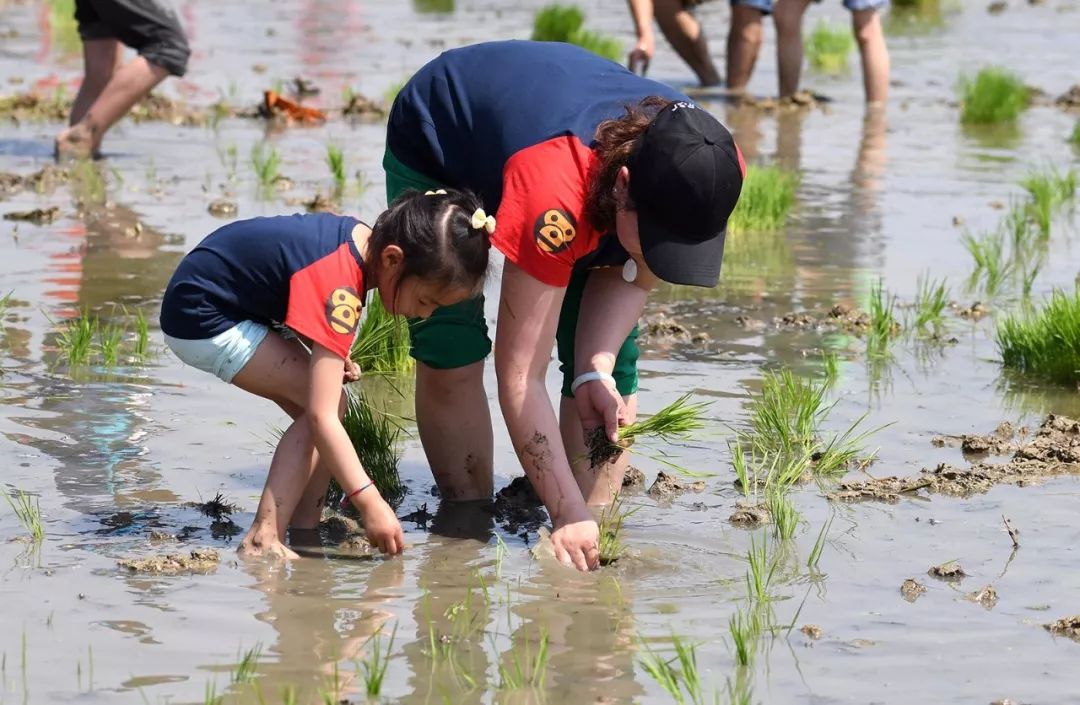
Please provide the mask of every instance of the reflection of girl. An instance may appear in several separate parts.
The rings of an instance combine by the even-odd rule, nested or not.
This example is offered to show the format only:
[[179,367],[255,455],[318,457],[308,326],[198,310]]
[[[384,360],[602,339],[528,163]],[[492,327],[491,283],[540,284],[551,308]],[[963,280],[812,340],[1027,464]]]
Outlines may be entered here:
[[[500,227],[492,242],[506,255],[495,349],[500,401],[513,443],[528,475],[551,515],[557,557],[582,569],[598,565],[598,528],[586,504],[606,502],[620,482],[626,459],[596,470],[567,459],[585,457],[582,429],[602,427],[609,438],[635,414],[637,385],[635,327],[649,289],[659,280],[709,287],[717,284],[726,222],[741,189],[743,164],[729,132],[709,114],[669,87],[644,79],[574,46],[553,43],[495,42],[448,51],[422,69],[403,87],[390,113],[385,164],[389,199],[406,187],[429,188],[441,184],[478,190],[489,210],[497,208]],[[481,299],[472,299],[411,325],[413,356],[418,360],[416,406],[421,439],[444,499],[487,499],[492,491],[492,437],[482,380],[483,360],[490,349]],[[544,376],[556,338],[563,375],[561,431],[544,387]]]
[[[181,360],[280,406],[294,419],[278,444],[255,519],[240,550],[296,558],[284,544],[287,527],[315,528],[331,474],[362,514],[368,539],[386,553],[399,553],[403,547],[402,530],[394,513],[364,471],[340,419],[344,411],[343,379],[355,379],[359,372],[346,361],[357,329],[364,292],[376,287],[391,313],[426,319],[437,308],[465,300],[481,289],[488,262],[489,237],[495,221],[484,215],[474,195],[440,192],[427,194],[413,192],[402,197],[370,227],[350,217],[325,214],[250,219],[229,224],[214,232],[182,260],[167,289],[162,303],[161,326],[168,345]],[[282,323],[312,342],[310,354],[297,340],[288,340],[269,328],[272,322]]]

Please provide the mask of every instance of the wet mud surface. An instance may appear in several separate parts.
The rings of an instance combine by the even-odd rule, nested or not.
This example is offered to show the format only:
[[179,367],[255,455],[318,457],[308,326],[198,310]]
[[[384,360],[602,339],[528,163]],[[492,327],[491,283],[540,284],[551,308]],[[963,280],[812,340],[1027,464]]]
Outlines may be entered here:
[[[1024,305],[1010,283],[997,293],[965,287],[973,266],[962,236],[992,231],[1023,194],[1017,183],[1037,167],[1080,167],[1080,154],[1064,143],[1077,118],[1073,49],[1080,41],[1076,8],[1067,2],[1011,5],[999,16],[980,6],[894,7],[883,17],[893,59],[892,98],[884,117],[865,113],[855,53],[846,75],[805,74],[809,98],[777,102],[774,35],[768,31],[746,106],[717,91],[690,91],[732,129],[748,163],[797,169],[801,176],[794,212],[778,234],[728,233],[720,285],[715,291],[666,286],[653,293],[641,324],[640,411],[647,415],[686,392],[711,403],[709,427],[689,443],[631,450],[634,465],[619,561],[583,576],[543,558],[550,519],[532,492],[503,430],[490,361],[484,379],[495,422],[495,499],[473,504],[439,498],[412,422],[406,422],[401,468],[410,492],[398,509],[408,544],[402,558],[384,559],[371,549],[355,516],[328,514],[319,531],[292,532],[291,545],[303,558],[288,564],[238,557],[237,542],[251,524],[283,413],[182,364],[163,346],[156,323],[161,293],[182,254],[229,219],[331,208],[372,221],[384,206],[382,162],[387,96],[421,63],[459,42],[528,36],[538,3],[279,3],[254,17],[249,2],[176,3],[196,49],[187,77],[168,81],[105,139],[104,159],[91,165],[51,163],[52,140],[79,85],[80,49],[42,3],[0,3],[0,213],[41,214],[32,221],[1,221],[0,320],[0,451],[8,461],[3,484],[40,500],[45,536],[39,543],[0,501],[0,593],[5,603],[3,702],[203,703],[211,691],[234,703],[276,702],[291,687],[298,703],[365,700],[360,663],[373,652],[372,634],[396,632],[381,701],[394,704],[529,702],[671,703],[641,666],[642,642],[669,658],[675,634],[696,645],[705,701],[741,702],[727,687],[752,689],[751,702],[993,702],[1066,703],[1075,665],[1074,645],[1048,636],[1042,622],[1075,612],[1075,426],[1080,404],[1075,392],[1002,372],[992,337],[997,318]],[[793,539],[781,542],[760,507],[745,507],[733,480],[729,440],[749,428],[749,400],[760,393],[763,368],[819,378],[824,351],[838,360],[827,434],[863,417],[877,461],[847,475],[794,485],[789,497],[800,516]],[[1010,47],[1009,67],[1042,91],[1013,127],[982,129],[958,124],[955,68],[998,63],[1003,42]],[[738,668],[728,633],[735,611],[747,608],[748,553],[764,545],[775,562],[769,604],[786,628],[764,636],[751,668]],[[1057,219],[1031,295],[1072,287],[1079,267],[1067,215]],[[900,329],[886,355],[867,356],[868,291],[879,280],[898,297]],[[907,326],[919,276],[946,277],[951,290],[940,331],[925,341]],[[549,646],[544,683],[535,695],[505,687],[502,670],[533,655],[544,633]],[[68,323],[85,312],[100,318],[88,362],[70,366],[61,352]],[[587,0],[590,27],[632,44],[625,2]],[[713,1],[696,8],[721,64],[729,6]],[[690,73],[661,40],[649,76],[686,88]],[[399,378],[385,405],[402,419],[414,418],[412,379]],[[126,325],[116,365],[104,362],[100,332]],[[851,16],[839,5],[820,4],[806,17],[848,27]],[[251,160],[256,145],[281,157],[263,185]],[[971,574],[959,584],[923,574],[947,560]],[[329,145],[342,148],[346,179],[340,190],[326,163]],[[250,681],[233,677],[243,656],[260,644]],[[149,351],[138,357],[135,313],[146,316]],[[497,316],[497,260],[486,312],[489,326]],[[1064,619],[1053,633],[1074,637],[1078,619]],[[675,474],[665,460],[702,472],[700,479]],[[560,378],[553,365],[546,382],[556,400]]]

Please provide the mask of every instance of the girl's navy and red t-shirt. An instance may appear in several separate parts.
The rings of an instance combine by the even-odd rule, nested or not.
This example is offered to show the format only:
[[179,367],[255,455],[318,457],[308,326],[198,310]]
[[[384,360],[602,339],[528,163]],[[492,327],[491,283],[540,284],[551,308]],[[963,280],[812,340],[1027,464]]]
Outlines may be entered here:
[[551,42],[507,41],[480,44],[447,51],[421,69],[401,90],[389,117],[387,148],[400,163],[447,186],[472,189],[480,195],[488,212],[496,212],[497,230],[491,241],[506,257],[540,281],[555,286],[567,286],[574,266],[599,248],[604,234],[594,230],[583,214],[589,172],[596,159],[592,149],[596,128],[602,121],[623,115],[626,107],[652,95],[675,101],[693,101],[666,85],[637,76],[621,66],[575,46]]
[[282,324],[344,358],[348,356],[360,317],[364,292],[363,261],[351,234],[359,221],[350,217],[324,213],[256,218],[232,222],[211,233],[182,260],[165,291],[160,318],[162,332],[177,339],[198,340],[211,338],[247,320]]

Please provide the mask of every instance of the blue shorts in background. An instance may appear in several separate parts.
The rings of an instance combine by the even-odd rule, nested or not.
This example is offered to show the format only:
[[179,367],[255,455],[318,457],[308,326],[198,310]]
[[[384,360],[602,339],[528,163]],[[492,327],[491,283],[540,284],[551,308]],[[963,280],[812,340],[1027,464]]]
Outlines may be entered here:
[[[889,0],[843,0],[843,6],[852,12],[857,11],[872,10],[881,9],[889,5]],[[737,5],[750,7],[758,10],[764,14],[772,14],[773,0],[731,0],[731,5]],[[823,0],[813,0],[820,3]]]

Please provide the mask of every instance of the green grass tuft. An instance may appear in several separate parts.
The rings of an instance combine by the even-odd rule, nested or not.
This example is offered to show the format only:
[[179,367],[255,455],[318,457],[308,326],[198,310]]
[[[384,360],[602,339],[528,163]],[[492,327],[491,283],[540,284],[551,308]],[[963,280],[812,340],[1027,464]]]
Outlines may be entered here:
[[926,275],[920,275],[917,281],[917,293],[913,311],[911,328],[919,332],[926,332],[929,328],[933,333],[942,327],[944,320],[944,311],[948,304],[950,292],[945,280],[930,280]]
[[792,456],[813,443],[816,430],[827,415],[830,407],[825,400],[826,386],[805,378],[797,377],[787,368],[777,372],[766,372],[761,395],[752,399],[750,406],[751,423],[755,447],[765,453],[779,453]]
[[347,178],[344,160],[344,154],[341,148],[336,145],[331,144],[326,146],[326,160],[327,164],[335,183],[335,187],[339,193],[344,190]]
[[267,188],[273,186],[279,176],[279,170],[281,162],[281,157],[276,147],[272,146],[267,147],[263,142],[258,142],[253,146],[251,154],[251,163],[260,187]]
[[1034,172],[1019,183],[1030,196],[1024,213],[1038,229],[1043,238],[1049,237],[1051,222],[1054,215],[1074,200],[1077,186],[1077,173],[1071,169],[1063,174],[1051,169],[1039,172]]
[[1080,382],[1080,290],[1074,290],[1071,294],[1055,289],[1040,309],[1011,315],[998,322],[996,329],[996,340],[1003,364],[1008,367],[1060,383],[1073,385]]
[[796,174],[777,166],[760,167],[756,166],[749,166],[744,180],[740,197],[728,223],[729,232],[772,232],[782,229],[794,204],[798,178]]
[[563,42],[576,45],[607,59],[618,62],[622,59],[623,49],[622,44],[617,38],[601,34],[585,29],[585,16],[581,9],[571,5],[551,4],[541,8],[534,17],[534,27],[531,39],[535,41],[544,41]]
[[654,650],[646,643],[642,641],[642,652],[638,660],[644,671],[658,683],[672,698],[677,705],[703,705],[707,702],[704,693],[696,656],[696,645],[682,637],[673,634],[672,642],[676,654],[670,658],[665,658]]
[[813,69],[826,73],[835,73],[845,70],[848,64],[848,56],[855,47],[855,41],[850,30],[843,26],[835,26],[822,19],[804,41],[804,50],[810,65]]
[[524,642],[524,647],[520,650],[517,645],[512,646],[506,664],[501,659],[498,665],[499,680],[498,691],[519,691],[527,688],[542,691],[546,677],[550,652],[549,648],[550,636],[546,631],[541,630],[539,642],[535,653],[532,652],[528,635],[519,638],[519,643]]
[[84,364],[89,360],[97,327],[97,319],[87,313],[64,323],[64,327],[57,336],[56,342],[61,354],[67,361],[70,366],[76,366]]
[[789,499],[784,489],[778,488],[766,493],[766,505],[773,523],[774,535],[779,541],[786,541],[793,538],[801,516]]
[[45,533],[42,521],[39,500],[25,492],[21,490],[16,490],[13,496],[6,488],[2,490],[6,501],[16,515],[20,522],[29,533],[35,542],[40,542],[44,537]]
[[343,424],[364,469],[386,501],[395,507],[404,496],[407,490],[401,480],[398,468],[401,427],[389,416],[374,409],[361,398],[350,394]]
[[363,373],[406,373],[412,370],[415,363],[410,354],[410,344],[408,324],[405,318],[391,315],[382,303],[376,291],[365,308],[365,315],[349,356],[361,369]]
[[999,230],[992,232],[984,233],[976,237],[968,233],[963,235],[963,244],[974,259],[974,267],[968,283],[973,289],[981,280],[983,289],[988,296],[994,296],[1012,273],[1013,263],[1006,250],[1006,241],[1003,233]]
[[368,641],[371,646],[371,653],[360,662],[360,668],[364,679],[365,691],[369,699],[376,698],[380,696],[393,647],[397,629],[396,623],[384,650],[382,644],[382,629],[376,632]]
[[736,662],[739,666],[747,667],[752,664],[757,651],[757,647],[761,631],[761,623],[760,612],[756,610],[746,611],[739,609],[729,619],[729,633],[731,637],[733,650]]
[[1014,121],[1029,105],[1030,99],[1028,88],[1018,76],[1004,69],[996,67],[987,67],[980,70],[974,79],[964,75],[960,80],[961,106],[961,121],[966,124],[989,124]]
[[899,333],[901,329],[895,313],[896,301],[895,296],[889,293],[884,288],[880,278],[871,289],[868,305],[869,325],[866,337],[868,355],[879,356],[886,354],[890,343]]
[[621,497],[617,497],[602,510],[598,521],[600,538],[599,548],[600,558],[600,564],[605,566],[616,562],[622,555],[625,548],[621,539],[621,535],[624,520],[636,512],[638,507],[624,511]]
[[1075,147],[1080,148],[1080,120],[1078,120],[1073,129],[1071,133],[1069,138],[1069,142]]

